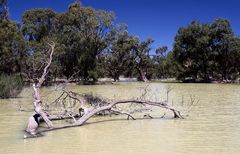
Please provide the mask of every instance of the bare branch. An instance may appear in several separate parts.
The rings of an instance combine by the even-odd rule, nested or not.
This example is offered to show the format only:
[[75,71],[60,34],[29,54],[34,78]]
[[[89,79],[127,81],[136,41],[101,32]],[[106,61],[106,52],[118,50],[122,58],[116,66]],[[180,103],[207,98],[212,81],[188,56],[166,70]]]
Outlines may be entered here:
[[55,46],[55,44],[53,41],[52,44],[48,44],[50,47],[51,52],[50,53],[49,59],[46,66],[45,67],[43,73],[41,77],[38,81],[38,82],[37,86],[40,87],[45,80],[45,78],[48,72],[48,68],[50,67],[53,57],[54,50]]
[[129,117],[133,119],[131,120],[136,120],[130,113],[124,112],[110,108],[112,109],[109,110],[118,114],[123,114],[128,116],[128,121],[129,119]]
[[[176,110],[173,108],[169,106],[164,102],[154,102],[148,101],[130,100],[123,100],[121,101],[114,101],[101,107],[95,108],[90,107],[88,112],[87,112],[79,119],[73,124],[63,126],[59,127],[51,128],[44,130],[40,131],[40,133],[42,132],[46,132],[54,130],[66,128],[80,126],[82,125],[88,120],[92,117],[103,111],[104,111],[108,110],[113,111],[116,113],[123,114],[127,115],[133,119],[136,119],[129,113],[120,111],[113,109],[113,107],[119,104],[131,104],[129,103],[144,104],[154,106],[166,109],[172,111],[173,113],[174,118],[179,118],[183,119],[183,118],[180,113],[180,111]],[[164,115],[165,117],[165,114]]]
[[[41,116],[46,123],[49,128],[52,128],[53,126],[52,122],[49,119],[47,115],[42,109],[42,102],[40,96],[40,88],[42,84],[45,80],[45,78],[48,72],[48,70],[51,64],[53,56],[55,45],[55,44],[53,41],[52,44],[49,44],[51,52],[50,53],[49,58],[47,64],[44,69],[43,73],[40,79],[34,83],[33,84],[33,95],[34,101],[33,103],[34,107],[34,111]],[[28,125],[26,129],[26,131],[33,135],[37,133],[38,123],[36,123],[36,121],[32,116],[29,118],[29,122]]]

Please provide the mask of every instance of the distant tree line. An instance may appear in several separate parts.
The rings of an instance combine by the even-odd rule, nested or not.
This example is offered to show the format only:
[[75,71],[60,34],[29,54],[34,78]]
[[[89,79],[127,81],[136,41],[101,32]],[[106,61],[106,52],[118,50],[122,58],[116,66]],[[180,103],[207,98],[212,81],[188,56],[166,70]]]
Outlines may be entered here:
[[195,21],[188,25],[179,29],[176,35],[173,50],[170,52],[166,46],[160,47],[155,51],[150,47],[154,40],[150,38],[142,42],[137,36],[129,35],[126,24],[114,24],[115,16],[113,12],[106,11],[82,6],[79,1],[69,5],[68,11],[61,13],[57,13],[50,9],[34,9],[26,11],[23,15],[21,24],[11,21],[8,16],[7,0],[0,0],[0,74],[7,76],[11,76],[16,75],[25,80],[37,78],[42,71],[48,54],[47,43],[53,41],[57,44],[53,62],[49,71],[49,77],[47,81],[52,81],[58,78],[71,79],[86,82],[95,82],[98,78],[105,77],[109,77],[114,79],[114,81],[118,81],[120,76],[131,77],[136,77],[141,81],[146,81],[151,79],[172,78],[176,78],[183,81],[202,82],[221,81],[234,81],[239,78],[240,66],[240,38],[234,34],[229,21],[224,19],[217,19],[211,23],[202,23]]

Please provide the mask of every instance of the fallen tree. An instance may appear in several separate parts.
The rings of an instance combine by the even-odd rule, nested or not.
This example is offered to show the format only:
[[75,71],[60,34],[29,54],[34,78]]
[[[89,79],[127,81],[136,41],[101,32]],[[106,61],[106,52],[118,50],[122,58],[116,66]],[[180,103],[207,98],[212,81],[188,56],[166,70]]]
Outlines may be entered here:
[[[172,118],[178,118],[183,119],[183,117],[179,111],[172,107],[168,105],[167,101],[160,101],[162,102],[144,100],[143,97],[147,92],[145,89],[145,93],[140,98],[134,99],[123,100],[107,99],[92,95],[93,94],[83,94],[70,91],[63,89],[61,94],[56,100],[49,104],[43,103],[41,99],[40,93],[40,89],[48,73],[48,70],[51,64],[53,56],[55,45],[54,43],[49,44],[50,48],[49,52],[50,52],[49,58],[46,65],[40,78],[34,81],[32,85],[33,91],[33,99],[34,113],[29,118],[28,124],[26,130],[30,134],[24,138],[36,137],[43,132],[53,131],[54,130],[73,127],[81,126],[86,123],[89,119],[95,116],[106,115],[126,115],[128,119],[136,120],[134,113],[146,111],[150,111],[152,107],[163,109],[172,112]],[[66,124],[62,126],[54,126],[52,121],[57,120],[62,120],[65,119],[73,119],[72,123]],[[40,129],[40,123],[45,122],[48,128]],[[144,118],[154,118],[149,114],[144,114]],[[134,109],[128,111],[129,108],[132,108],[132,105]],[[124,108],[120,106],[126,106]],[[165,114],[161,117],[163,118]]]

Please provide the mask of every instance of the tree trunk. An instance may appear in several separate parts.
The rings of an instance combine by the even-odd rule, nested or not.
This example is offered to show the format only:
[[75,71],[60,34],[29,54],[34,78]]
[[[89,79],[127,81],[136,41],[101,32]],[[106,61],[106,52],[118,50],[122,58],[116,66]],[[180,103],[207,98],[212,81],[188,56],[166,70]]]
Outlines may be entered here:
[[146,77],[146,72],[145,72],[140,68],[138,69],[139,75],[139,77],[140,81],[147,82],[148,80]]
[[[40,95],[40,88],[43,83],[44,82],[50,66],[52,61],[54,49],[55,48],[55,44],[53,43],[54,44],[49,44],[50,46],[50,54],[49,59],[46,66],[45,67],[42,75],[40,79],[39,79],[33,83],[32,88],[33,86],[33,93],[34,103],[33,101],[34,109],[35,113],[33,114],[39,114],[43,119],[49,128],[52,128],[53,126],[52,122],[49,119],[47,115],[43,110],[42,107],[42,103]],[[32,115],[29,119],[28,125],[26,129],[27,132],[33,135],[37,134],[38,125],[38,121],[36,121],[36,120]]]

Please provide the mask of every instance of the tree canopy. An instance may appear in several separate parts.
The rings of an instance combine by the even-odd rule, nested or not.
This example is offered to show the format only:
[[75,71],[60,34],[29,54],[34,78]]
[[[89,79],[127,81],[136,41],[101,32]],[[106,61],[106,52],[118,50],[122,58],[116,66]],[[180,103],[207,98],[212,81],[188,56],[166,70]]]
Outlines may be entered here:
[[42,71],[46,59],[49,52],[47,46],[48,42],[55,42],[56,47],[51,67],[49,69],[49,77],[45,81],[52,81],[58,78],[65,79],[72,79],[83,82],[94,82],[101,77],[109,77],[114,79],[114,81],[118,81],[120,76],[131,77],[137,78],[141,81],[147,81],[151,79],[172,78],[176,78],[182,81],[207,82],[216,81],[235,81],[239,79],[240,65],[240,38],[233,33],[230,22],[226,19],[219,18],[210,23],[202,23],[198,21],[193,21],[188,25],[179,29],[176,35],[173,50],[169,51],[167,46],[160,47],[154,51],[151,46],[154,41],[152,38],[144,40],[128,32],[127,25],[115,22],[116,16],[112,11],[99,10],[89,7],[82,6],[79,1],[70,4],[68,10],[64,12],[58,13],[51,9],[36,8],[25,12],[22,17],[22,23],[19,24],[10,20],[8,14],[7,0],[0,0],[0,74],[8,74],[6,75],[21,74],[22,80],[36,79]]
[[173,52],[176,59],[181,65],[183,69],[178,77],[181,79],[189,78],[195,81],[203,81],[208,82],[212,80],[235,80],[240,72],[237,71],[238,67],[237,64],[239,64],[240,62],[237,58],[240,52],[238,48],[239,38],[235,36],[231,28],[230,22],[225,19],[216,19],[213,23],[209,24],[202,24],[194,20],[189,26],[180,28],[175,38],[174,48]]

